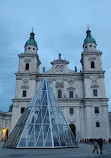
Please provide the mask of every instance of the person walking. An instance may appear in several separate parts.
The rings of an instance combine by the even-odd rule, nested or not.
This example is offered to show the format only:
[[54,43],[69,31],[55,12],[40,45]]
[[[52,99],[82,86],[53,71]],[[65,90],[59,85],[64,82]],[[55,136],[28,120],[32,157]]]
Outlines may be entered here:
[[93,155],[96,149],[97,153],[98,155],[98,144],[96,139],[94,139],[94,144]]
[[102,155],[103,142],[103,139],[99,138],[101,139],[98,139],[98,143],[101,151],[100,151]]

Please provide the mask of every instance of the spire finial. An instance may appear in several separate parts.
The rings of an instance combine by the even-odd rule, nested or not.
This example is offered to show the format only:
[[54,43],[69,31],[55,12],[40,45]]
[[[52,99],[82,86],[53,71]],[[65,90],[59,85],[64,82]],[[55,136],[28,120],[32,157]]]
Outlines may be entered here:
[[32,29],[32,33],[34,29],[34,28],[33,26]]
[[59,53],[59,59],[61,59],[61,53]]
[[87,25],[87,29],[86,34],[87,32],[87,37],[91,37],[91,31],[89,29],[89,25]]
[[87,29],[89,30],[89,25],[87,25]]
[[34,39],[34,35],[35,35],[33,31],[34,29],[34,27],[32,27],[32,32],[30,34],[30,39]]

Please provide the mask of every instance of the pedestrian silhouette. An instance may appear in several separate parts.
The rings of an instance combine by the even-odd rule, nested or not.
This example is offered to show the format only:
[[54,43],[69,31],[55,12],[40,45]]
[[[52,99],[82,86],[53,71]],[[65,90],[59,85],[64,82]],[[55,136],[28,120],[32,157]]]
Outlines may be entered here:
[[100,138],[99,140],[98,138],[98,143],[101,151],[99,152],[102,154],[103,142],[104,141]]
[[98,144],[96,139],[94,139],[94,144],[93,155],[96,149],[97,153],[98,155]]

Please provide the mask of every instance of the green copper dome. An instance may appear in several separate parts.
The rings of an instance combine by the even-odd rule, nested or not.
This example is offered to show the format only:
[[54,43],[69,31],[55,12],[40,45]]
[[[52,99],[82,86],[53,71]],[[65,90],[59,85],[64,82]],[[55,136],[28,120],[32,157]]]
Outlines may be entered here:
[[95,39],[91,36],[91,31],[88,29],[86,32],[87,34],[83,44],[83,48],[85,44],[90,43],[95,43],[96,45],[96,43]]
[[37,42],[35,41],[34,37],[35,33],[34,35],[33,30],[30,34],[30,38],[29,39],[25,44],[25,46],[28,45],[35,45],[33,46],[37,47],[38,50]]

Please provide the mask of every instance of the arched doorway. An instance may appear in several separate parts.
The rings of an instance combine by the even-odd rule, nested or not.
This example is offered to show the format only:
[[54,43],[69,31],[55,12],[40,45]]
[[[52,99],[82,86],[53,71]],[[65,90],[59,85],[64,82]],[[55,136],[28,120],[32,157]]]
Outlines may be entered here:
[[76,126],[73,124],[71,124],[69,125],[74,136],[76,139]]
[[5,141],[8,139],[8,128],[4,128],[2,131],[2,140]]

